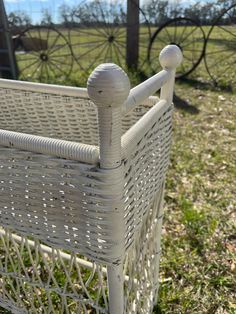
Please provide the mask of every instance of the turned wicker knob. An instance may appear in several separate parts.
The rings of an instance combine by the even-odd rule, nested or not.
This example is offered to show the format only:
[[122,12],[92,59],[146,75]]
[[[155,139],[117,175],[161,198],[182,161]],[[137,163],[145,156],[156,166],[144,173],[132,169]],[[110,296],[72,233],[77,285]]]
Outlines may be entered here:
[[128,97],[130,89],[130,83],[129,79],[127,75],[120,67],[115,64],[111,63],[105,63],[98,66],[92,73],[89,77],[87,83],[88,94],[91,100],[99,107],[116,107],[122,105]]
[[159,59],[162,68],[170,69],[174,69],[180,65],[183,59],[183,57],[182,52],[178,46],[174,45],[168,45],[160,52]]

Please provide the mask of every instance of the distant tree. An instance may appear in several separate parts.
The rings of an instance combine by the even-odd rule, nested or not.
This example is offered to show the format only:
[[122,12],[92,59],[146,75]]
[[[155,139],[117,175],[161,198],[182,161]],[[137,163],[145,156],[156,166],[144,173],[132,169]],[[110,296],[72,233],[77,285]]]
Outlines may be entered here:
[[148,21],[152,24],[157,25],[159,25],[165,22],[169,19],[169,4],[168,0],[150,0],[148,3],[143,6],[143,11],[144,11]]
[[73,8],[73,18],[75,23],[82,25],[91,25],[98,24],[102,25],[107,23],[109,18],[109,23],[120,24],[124,24],[126,21],[126,14],[123,7],[122,3],[117,3],[113,5],[105,1],[99,1],[95,0],[86,3],[82,5],[78,5],[77,8]]
[[42,16],[41,25],[48,26],[52,25],[53,24],[52,17],[52,16],[48,9],[42,9]]
[[69,27],[71,24],[71,8],[70,6],[66,4],[62,4],[59,8],[59,19],[62,24],[64,25],[62,26]]
[[184,16],[200,23],[201,21],[202,8],[201,7],[201,2],[197,2],[184,9]]
[[213,5],[209,2],[201,5],[201,13],[200,20],[202,25],[212,25],[216,19],[219,15],[219,11],[217,7],[218,6]]
[[[216,2],[215,3],[209,2],[200,2],[200,1],[191,5],[184,9],[184,16],[192,19],[196,21],[197,21],[203,25],[210,25],[214,24],[221,15],[222,13],[226,12],[226,11],[231,5],[236,4],[236,0],[227,1],[223,0],[216,0]],[[232,17],[235,17],[235,23],[236,21],[236,7],[231,9],[230,15],[226,14],[225,15],[224,19],[221,19],[220,22],[225,24],[232,23]]]
[[[236,0],[227,0],[229,1],[218,0],[217,3],[219,10],[218,10],[221,14],[221,15],[223,14],[223,16],[221,20],[220,19],[220,23],[229,24],[233,23],[236,24]],[[231,7],[227,14],[224,14],[230,7]]]
[[181,0],[176,0],[174,1],[169,3],[169,17],[172,19],[176,18],[181,16],[183,12],[183,7],[181,3]]
[[222,10],[228,9],[229,7],[235,4],[236,4],[236,0],[226,0],[228,1],[224,0],[217,0],[216,2],[216,6],[217,4],[221,9]]
[[31,25],[32,22],[31,19],[28,14],[23,11],[13,11],[15,12],[10,12],[8,15],[8,22],[10,27],[14,29],[24,28]]

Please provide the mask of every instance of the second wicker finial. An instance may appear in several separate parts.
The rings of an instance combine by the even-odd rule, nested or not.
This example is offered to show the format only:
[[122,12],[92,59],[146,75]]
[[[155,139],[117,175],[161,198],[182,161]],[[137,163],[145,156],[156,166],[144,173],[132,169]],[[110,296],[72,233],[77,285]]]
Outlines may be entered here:
[[160,65],[161,63],[162,68],[170,69],[174,69],[180,65],[183,59],[183,55],[181,50],[178,46],[174,45],[169,45],[167,46],[161,50],[159,57]]

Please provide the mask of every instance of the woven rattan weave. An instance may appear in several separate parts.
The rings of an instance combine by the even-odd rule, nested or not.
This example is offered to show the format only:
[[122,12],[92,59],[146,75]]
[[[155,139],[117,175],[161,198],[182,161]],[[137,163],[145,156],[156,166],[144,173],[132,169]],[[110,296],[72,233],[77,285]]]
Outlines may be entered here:
[[[88,89],[73,88],[23,82],[0,80],[0,226],[0,306],[14,313],[151,313],[157,295],[161,225],[163,213],[162,203],[165,177],[169,161],[171,134],[172,99],[175,68],[181,61],[181,54],[177,46],[168,46],[161,52],[160,59],[164,70],[130,91],[128,76],[115,64],[103,64],[92,73],[88,81]],[[160,98],[151,96],[161,87]]]

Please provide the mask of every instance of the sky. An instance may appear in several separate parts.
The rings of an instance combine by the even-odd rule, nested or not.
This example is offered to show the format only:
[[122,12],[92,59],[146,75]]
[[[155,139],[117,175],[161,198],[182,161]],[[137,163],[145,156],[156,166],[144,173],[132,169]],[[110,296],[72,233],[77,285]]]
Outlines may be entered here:
[[[5,6],[7,13],[14,11],[23,11],[27,13],[31,18],[34,23],[36,23],[40,21],[41,17],[41,13],[43,9],[48,9],[53,18],[54,22],[58,20],[57,11],[58,13],[58,7],[63,4],[73,5],[81,3],[81,2],[85,0],[4,0]],[[170,0],[168,1],[174,2],[178,1],[179,2],[184,6],[188,5],[192,2],[193,3],[198,1],[196,0]],[[146,2],[149,0],[141,0],[141,4]],[[201,0],[201,2],[207,2],[212,0]],[[113,0],[107,0],[110,2]]]

